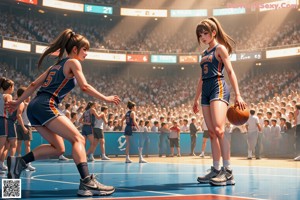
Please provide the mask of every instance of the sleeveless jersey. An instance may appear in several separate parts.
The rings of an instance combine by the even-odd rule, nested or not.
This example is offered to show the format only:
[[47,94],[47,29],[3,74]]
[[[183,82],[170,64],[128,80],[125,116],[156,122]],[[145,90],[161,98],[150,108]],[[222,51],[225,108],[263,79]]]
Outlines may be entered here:
[[218,61],[215,55],[216,47],[217,49],[218,43],[216,46],[209,51],[205,50],[205,52],[203,53],[200,65],[202,69],[202,79],[204,80],[212,78],[219,78],[217,77],[223,78],[224,76],[223,71],[224,73],[224,65],[223,63]]
[[27,113],[27,106],[25,106],[25,108],[22,114],[22,117],[24,125],[31,126],[31,124],[28,118]]
[[129,126],[134,126],[133,121],[133,120],[130,116],[132,111],[128,111],[125,116],[126,121],[126,125]]
[[95,118],[95,121],[94,128],[104,129],[104,122],[103,118],[99,119]]
[[65,62],[70,58],[64,58],[56,65],[52,66],[43,84],[40,89],[39,88],[38,94],[43,93],[47,93],[57,98],[59,104],[62,100],[67,94],[69,92],[75,87],[75,78],[66,78],[63,71]]
[[2,93],[0,93],[0,117],[6,117],[6,115],[4,107],[5,101],[4,103],[4,98]]
[[83,122],[86,123],[92,123],[92,114],[90,113],[90,109],[89,109],[84,112],[82,118],[83,116]]
[[7,119],[13,121],[14,123],[17,119],[17,110],[13,111],[15,112],[9,114],[7,118]]

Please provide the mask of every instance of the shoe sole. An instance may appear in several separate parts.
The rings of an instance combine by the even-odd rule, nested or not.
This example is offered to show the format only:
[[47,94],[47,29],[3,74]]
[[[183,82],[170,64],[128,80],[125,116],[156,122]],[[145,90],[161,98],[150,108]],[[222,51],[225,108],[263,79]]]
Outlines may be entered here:
[[80,196],[86,197],[91,196],[107,196],[113,194],[115,191],[115,189],[114,189],[110,191],[106,191],[92,190],[78,190],[77,195]]
[[210,180],[201,180],[197,179],[198,183],[202,184],[206,184],[210,183]]
[[209,184],[213,186],[222,186],[231,185],[235,185],[235,181],[233,180],[228,180],[225,182],[216,182],[210,181]]

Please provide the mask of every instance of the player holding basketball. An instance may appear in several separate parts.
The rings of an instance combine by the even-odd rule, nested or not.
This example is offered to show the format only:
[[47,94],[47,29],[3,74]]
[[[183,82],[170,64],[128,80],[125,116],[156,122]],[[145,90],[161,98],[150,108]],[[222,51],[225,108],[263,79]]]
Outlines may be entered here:
[[[200,22],[197,26],[196,33],[199,44],[202,43],[209,46],[208,49],[203,52],[201,63],[202,72],[197,87],[193,108],[194,113],[199,112],[199,98],[201,93],[201,102],[204,119],[209,131],[211,141],[213,164],[209,173],[202,177],[198,177],[197,181],[200,183],[209,183],[212,185],[234,185],[235,183],[230,164],[230,142],[224,136],[224,132],[226,117],[227,107],[229,103],[229,99],[230,95],[228,87],[224,79],[224,68],[225,68],[235,93],[235,105],[240,107],[241,109],[245,109],[246,104],[243,100],[240,94],[236,76],[233,70],[230,60],[229,55],[232,51],[232,46],[228,41],[233,41],[225,32],[216,18],[209,18]],[[223,160],[223,166],[220,170],[220,161],[221,155]]]
[[[56,64],[50,67],[40,76],[28,86],[21,97],[17,100],[6,103],[6,107],[11,111],[16,109],[20,103],[30,96],[33,92],[39,88],[37,95],[29,104],[27,110],[28,117],[31,123],[37,130],[49,143],[41,145],[36,148],[31,152],[22,157],[8,157],[8,178],[19,178],[27,163],[63,154],[65,150],[63,138],[71,142],[72,146],[72,155],[81,177],[79,188],[77,194],[81,196],[103,195],[107,195],[111,194],[115,191],[114,187],[102,185],[95,179],[95,175],[90,174],[88,168],[85,148],[84,143],[84,138],[79,132],[71,121],[58,110],[58,105],[66,95],[69,92],[75,87],[75,79],[82,91],[98,99],[117,104],[121,101],[118,96],[105,96],[88,84],[82,71],[82,67],[79,61],[83,61],[87,55],[87,52],[90,46],[88,40],[83,36],[79,34],[75,34],[72,30],[66,28],[46,50],[39,59],[38,66],[40,67],[44,58],[49,55],[59,50],[59,55]],[[62,57],[66,49],[67,58]]]

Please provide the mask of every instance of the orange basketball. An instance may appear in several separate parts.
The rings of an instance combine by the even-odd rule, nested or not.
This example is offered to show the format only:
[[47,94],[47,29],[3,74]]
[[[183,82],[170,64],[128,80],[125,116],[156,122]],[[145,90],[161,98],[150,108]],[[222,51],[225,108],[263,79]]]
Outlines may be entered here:
[[245,124],[247,122],[250,115],[249,109],[247,108],[243,110],[239,109],[239,107],[237,106],[233,106],[233,105],[229,107],[227,111],[227,115],[228,121],[232,124],[236,126],[239,126]]

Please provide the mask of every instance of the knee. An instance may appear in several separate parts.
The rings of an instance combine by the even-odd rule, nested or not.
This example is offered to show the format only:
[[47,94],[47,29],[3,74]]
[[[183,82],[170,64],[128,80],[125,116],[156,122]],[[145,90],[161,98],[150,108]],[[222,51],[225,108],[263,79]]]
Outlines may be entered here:
[[214,130],[214,134],[215,133],[217,137],[223,137],[224,133],[224,130],[222,128],[218,127],[217,126]]
[[73,138],[72,144],[73,143],[80,143],[85,144],[85,138],[80,134],[76,134]]

